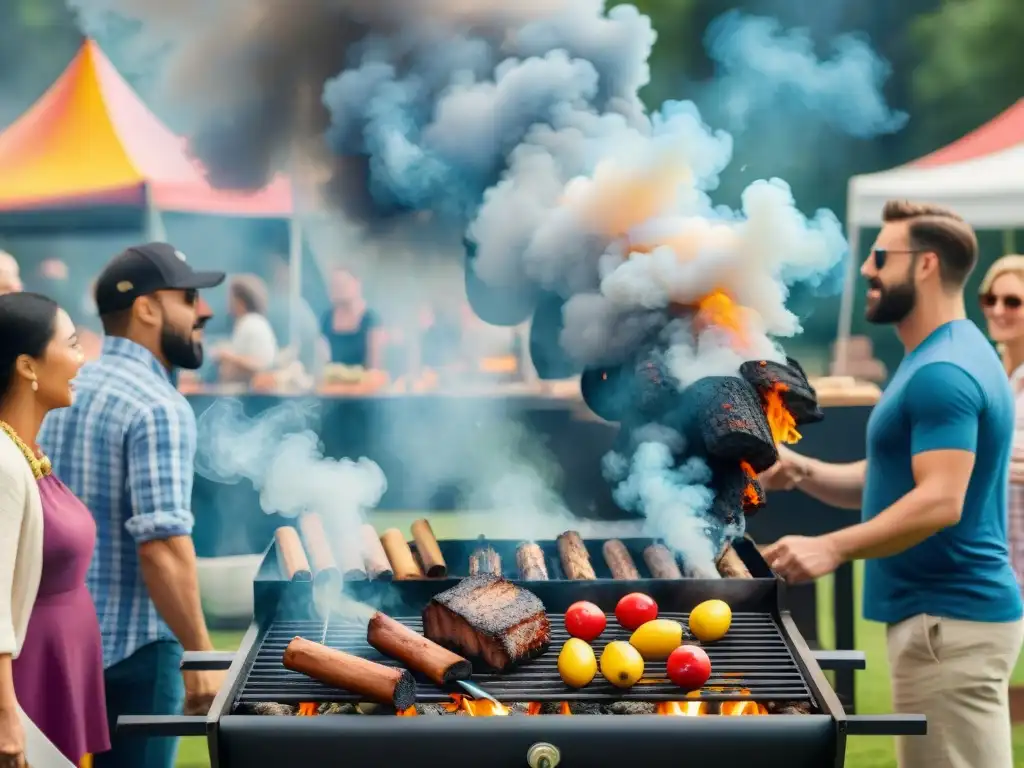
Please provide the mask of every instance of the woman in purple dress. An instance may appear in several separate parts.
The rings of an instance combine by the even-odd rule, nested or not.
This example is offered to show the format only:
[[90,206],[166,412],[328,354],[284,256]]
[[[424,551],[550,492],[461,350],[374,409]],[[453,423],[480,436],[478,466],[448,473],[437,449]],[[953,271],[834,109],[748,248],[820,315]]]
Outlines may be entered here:
[[84,581],[95,543],[96,527],[89,510],[51,473],[49,461],[37,450],[35,440],[44,417],[50,410],[70,406],[73,396],[73,380],[84,361],[72,320],[51,299],[35,294],[0,294],[0,768],[22,768],[25,764],[25,738],[22,717],[26,716],[71,762],[78,764],[86,755],[110,749],[104,694],[101,641],[96,611]]

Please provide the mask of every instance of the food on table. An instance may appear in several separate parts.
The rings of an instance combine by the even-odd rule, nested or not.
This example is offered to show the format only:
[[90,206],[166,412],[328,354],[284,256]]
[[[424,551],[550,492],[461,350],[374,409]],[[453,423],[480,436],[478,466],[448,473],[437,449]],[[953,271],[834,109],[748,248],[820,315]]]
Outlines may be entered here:
[[669,679],[678,686],[689,691],[698,689],[704,685],[711,676],[711,662],[706,652],[698,646],[690,645],[682,645],[669,655],[666,665]]
[[382,613],[376,612],[370,619],[367,630],[367,642],[384,655],[402,662],[409,669],[420,672],[438,685],[446,685],[456,681],[468,679],[472,674],[472,666],[469,661]]
[[567,531],[557,536],[557,545],[562,565],[566,578],[572,580],[593,580],[597,578],[590,561],[589,556],[580,534],[575,531]]
[[352,366],[338,363],[330,363],[324,367],[323,374],[323,379],[325,384],[357,384],[363,382],[367,375],[366,369],[361,365],[356,365]]
[[623,641],[612,641],[606,646],[601,655],[600,662],[600,669],[603,676],[611,683],[617,687],[628,688],[638,682],[643,675],[644,669],[644,661],[639,651],[627,642]]
[[616,619],[623,628],[630,630],[635,630],[643,624],[658,617],[658,607],[655,601],[647,595],[642,593],[630,593],[619,600],[615,610]]
[[721,600],[715,599],[702,602],[691,611],[689,617],[689,627],[692,634],[702,642],[713,642],[724,637],[730,628],[732,615],[729,605]]
[[583,640],[575,637],[566,641],[561,650],[558,657],[558,670],[563,681],[571,687],[581,688],[589,684],[597,673],[597,661],[593,650],[589,644]]
[[465,656],[480,659],[487,667],[500,672],[507,670],[517,663],[544,653],[551,642],[550,623],[540,599],[527,590],[501,577],[484,574],[462,580],[458,585],[435,596],[423,611],[424,636],[456,650]]
[[630,638],[630,644],[638,650],[645,660],[662,660],[667,659],[671,652],[680,646],[683,640],[683,626],[678,622],[666,619],[656,619],[645,623],[635,630]]
[[520,578],[524,580],[545,581],[549,579],[544,553],[540,546],[534,542],[525,542],[517,546],[516,557]]
[[378,703],[391,705],[398,711],[406,709],[414,704],[416,696],[416,684],[412,674],[407,669],[387,666],[343,652],[303,638],[295,637],[287,646],[283,655],[282,663],[285,668],[302,673],[326,685],[356,693]]
[[602,551],[605,559],[613,578],[620,580],[638,580],[640,575],[632,558],[627,548],[623,542],[617,539],[610,539],[603,544]]
[[423,569],[429,578],[444,578],[447,574],[447,567],[436,538],[427,519],[418,519],[411,524],[411,531]]
[[604,611],[594,604],[586,601],[580,601],[571,605],[566,612],[564,621],[566,630],[572,636],[589,642],[597,638],[606,629],[607,621]]
[[683,575],[673,553],[665,545],[656,543],[645,548],[643,556],[652,576],[659,579],[681,579]]

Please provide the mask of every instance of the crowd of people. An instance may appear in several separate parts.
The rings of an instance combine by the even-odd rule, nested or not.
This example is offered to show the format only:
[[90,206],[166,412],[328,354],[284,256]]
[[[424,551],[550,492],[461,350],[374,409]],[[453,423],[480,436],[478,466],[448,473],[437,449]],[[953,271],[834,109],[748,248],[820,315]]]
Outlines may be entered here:
[[[226,281],[223,272],[196,272],[172,245],[153,243],[128,249],[110,262],[94,283],[94,299],[104,330],[99,355],[87,364],[78,331],[67,312],[45,295],[22,292],[16,262],[0,255],[0,482],[0,768],[24,768],[26,729],[37,728],[73,763],[92,758],[95,768],[173,768],[175,739],[126,739],[113,731],[118,715],[204,713],[224,680],[220,672],[179,671],[183,650],[211,650],[199,598],[191,507],[196,416],[174,383],[176,370],[198,370],[205,360],[204,329],[213,314],[202,293]],[[973,229],[954,212],[932,206],[895,202],[886,205],[880,234],[860,271],[867,285],[867,320],[893,326],[907,353],[869,419],[865,460],[835,466],[780,446],[778,462],[760,478],[768,492],[798,489],[833,507],[861,509],[862,523],[819,537],[787,536],[766,548],[763,555],[779,576],[793,583],[817,579],[850,560],[866,560],[864,607],[866,618],[886,624],[895,711],[927,715],[928,736],[897,738],[899,768],[1010,768],[1013,764],[1008,697],[1009,678],[1024,637],[1024,256],[1008,256],[991,266],[978,298],[987,320],[989,338],[966,317],[965,283],[979,259]],[[331,276],[332,309],[318,322],[307,316],[309,336],[324,340],[330,357],[345,364],[379,365],[385,348],[380,321],[366,303],[353,273],[339,270]],[[224,375],[245,380],[270,365],[278,351],[265,286],[245,276],[228,285],[234,330],[229,344],[209,351]]]

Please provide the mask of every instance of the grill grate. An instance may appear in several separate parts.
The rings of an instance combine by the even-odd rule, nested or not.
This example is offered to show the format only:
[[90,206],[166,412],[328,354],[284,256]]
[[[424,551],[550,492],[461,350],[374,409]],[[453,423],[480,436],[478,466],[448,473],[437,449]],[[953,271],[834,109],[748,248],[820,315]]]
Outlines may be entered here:
[[[775,621],[768,613],[735,613],[727,637],[704,646],[712,662],[712,677],[700,693],[701,700],[812,701],[811,694]],[[236,704],[270,701],[293,704],[303,702],[357,702],[358,695],[323,685],[303,675],[284,668],[280,659],[291,638],[299,636],[384,664],[398,665],[367,645],[364,628],[351,624],[325,624],[313,621],[283,621],[272,623],[264,636]],[[557,654],[568,636],[561,615],[549,615],[552,631],[552,645],[544,656],[525,663],[510,674],[475,674],[471,680],[497,699],[506,702],[585,701],[677,701],[688,696],[666,679],[665,662],[647,662],[643,681],[627,690],[616,689],[598,674],[590,685],[578,691],[563,684],[557,671]],[[418,675],[418,702],[448,702],[449,694]],[[630,632],[612,625],[592,644],[598,657],[606,644],[613,640],[628,640]],[[397,619],[419,633],[423,629],[419,617]],[[662,613],[659,618],[674,619],[687,626],[688,613]]]

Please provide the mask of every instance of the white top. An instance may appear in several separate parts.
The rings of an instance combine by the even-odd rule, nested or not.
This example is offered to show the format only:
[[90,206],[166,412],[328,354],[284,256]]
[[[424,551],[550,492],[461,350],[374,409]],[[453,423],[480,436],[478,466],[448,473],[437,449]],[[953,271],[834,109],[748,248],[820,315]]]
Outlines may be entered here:
[[249,313],[239,318],[235,323],[230,343],[231,348],[235,353],[253,361],[258,364],[258,371],[266,371],[273,367],[277,357],[278,349],[277,341],[269,320],[263,315],[256,313]]
[[1010,376],[1010,383],[1015,399],[1015,433],[1013,445],[1013,457],[1024,459],[1024,365],[1020,365]]
[[7,435],[0,430],[0,654],[10,654],[17,659],[23,644],[32,608],[36,599],[41,575],[43,542],[43,513],[36,479],[23,453]]

